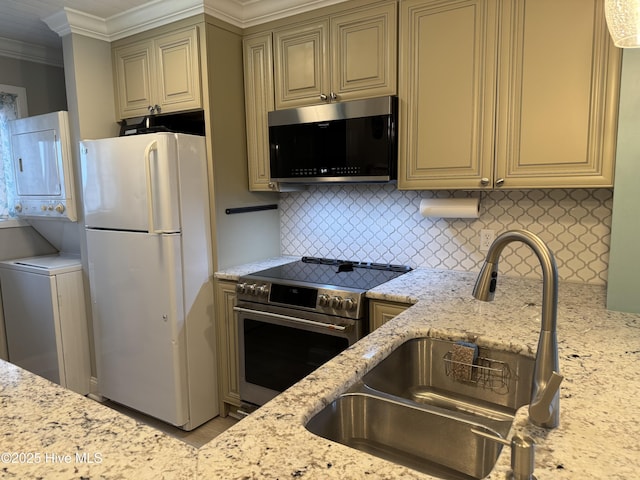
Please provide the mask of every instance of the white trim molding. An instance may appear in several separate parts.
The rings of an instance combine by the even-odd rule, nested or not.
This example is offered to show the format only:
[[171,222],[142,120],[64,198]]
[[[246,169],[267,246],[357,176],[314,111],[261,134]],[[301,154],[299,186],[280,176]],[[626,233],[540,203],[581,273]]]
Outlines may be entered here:
[[0,37],[0,56],[12,58],[44,64],[57,67],[63,67],[63,56],[61,50],[48,48],[43,46],[33,44]]
[[110,42],[138,33],[202,13],[206,13],[241,28],[244,28],[342,2],[346,0],[170,0],[154,0],[142,5],[105,19],[66,7],[57,13],[42,19],[52,30],[62,37],[71,33],[75,33]]

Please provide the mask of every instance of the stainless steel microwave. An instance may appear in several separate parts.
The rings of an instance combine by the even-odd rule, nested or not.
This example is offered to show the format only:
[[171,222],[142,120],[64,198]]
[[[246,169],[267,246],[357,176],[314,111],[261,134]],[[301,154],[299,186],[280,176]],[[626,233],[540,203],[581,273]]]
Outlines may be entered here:
[[397,96],[387,96],[374,98],[273,111],[268,113],[270,153],[270,176],[273,181],[288,183],[381,183],[394,181],[397,177]]

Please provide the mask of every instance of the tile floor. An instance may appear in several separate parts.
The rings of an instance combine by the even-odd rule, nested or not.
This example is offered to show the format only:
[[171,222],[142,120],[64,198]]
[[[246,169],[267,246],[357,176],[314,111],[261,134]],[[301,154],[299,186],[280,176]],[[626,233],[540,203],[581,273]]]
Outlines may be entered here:
[[113,402],[106,400],[103,404],[137,420],[161,431],[197,448],[201,447],[233,425],[239,421],[229,416],[223,418],[219,416],[193,430],[188,432],[149,416]]

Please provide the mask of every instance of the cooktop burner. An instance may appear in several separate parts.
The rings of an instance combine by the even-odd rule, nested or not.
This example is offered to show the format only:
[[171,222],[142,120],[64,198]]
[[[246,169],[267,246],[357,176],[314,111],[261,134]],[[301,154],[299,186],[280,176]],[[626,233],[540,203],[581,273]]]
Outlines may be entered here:
[[349,288],[366,291],[412,270],[409,266],[362,262],[355,262],[342,260],[311,257],[304,257],[299,261],[274,267],[251,274],[250,276],[263,278],[273,282],[298,282],[302,284],[320,285],[326,288],[335,287]]

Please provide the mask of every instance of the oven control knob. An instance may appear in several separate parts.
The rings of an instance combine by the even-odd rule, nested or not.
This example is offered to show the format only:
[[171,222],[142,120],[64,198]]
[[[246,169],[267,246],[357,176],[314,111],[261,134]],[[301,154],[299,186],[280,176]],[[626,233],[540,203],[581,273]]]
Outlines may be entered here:
[[344,309],[348,311],[354,310],[356,306],[356,303],[353,298],[349,297],[350,298],[346,298],[343,303]]
[[338,296],[333,296],[335,297],[332,297],[330,302],[330,306],[335,309],[339,309],[342,307],[343,301],[342,297]]
[[241,294],[245,293],[246,287],[246,283],[238,283],[236,286],[236,292],[240,294]]
[[321,306],[329,306],[330,302],[330,298],[329,296],[325,294],[320,294],[318,300],[318,304]]
[[245,292],[250,295],[255,295],[256,293],[256,284],[250,284],[245,287]]
[[269,292],[268,286],[263,284],[256,288],[256,294],[259,296],[268,296]]

